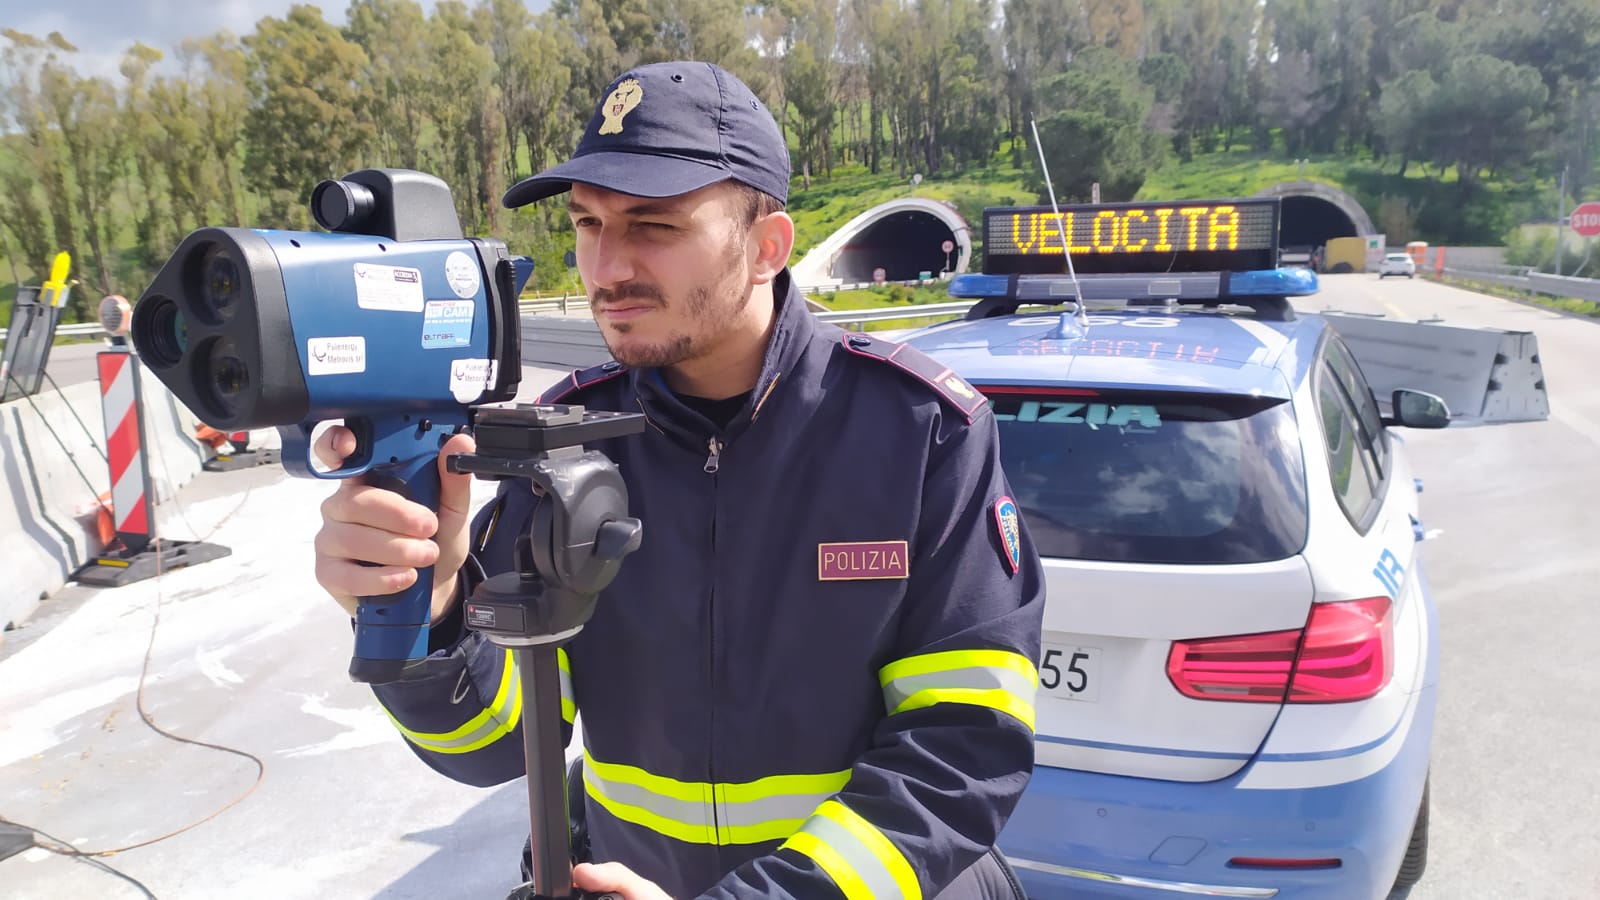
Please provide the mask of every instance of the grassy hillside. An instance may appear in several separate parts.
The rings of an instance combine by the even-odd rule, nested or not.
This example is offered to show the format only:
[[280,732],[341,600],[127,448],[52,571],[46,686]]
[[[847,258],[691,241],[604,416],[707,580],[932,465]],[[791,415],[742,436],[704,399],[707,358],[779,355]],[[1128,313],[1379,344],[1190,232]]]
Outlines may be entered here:
[[[1146,200],[1246,196],[1277,183],[1305,178],[1330,183],[1350,192],[1362,204],[1378,229],[1395,241],[1420,238],[1438,244],[1500,245],[1504,235],[1519,223],[1553,216],[1554,187],[1550,183],[1501,179],[1464,189],[1452,173],[1428,173],[1414,164],[1404,178],[1394,173],[1394,164],[1378,164],[1366,159],[1312,158],[1303,165],[1272,155],[1236,149],[1199,156],[1187,164],[1175,160],[1150,176],[1136,198]],[[915,187],[893,169],[875,175],[860,165],[845,166],[813,179],[809,187],[798,177],[791,184],[790,211],[798,227],[794,261],[860,213],[893,198],[915,196],[948,201],[975,227],[984,207],[1036,203],[1039,199],[1025,187],[1026,172],[1012,165],[1009,147],[1002,146],[988,166],[954,175],[928,177]],[[41,274],[30,259],[11,258],[8,268],[0,268],[0,278],[9,282],[13,267],[25,283],[37,283]],[[570,238],[555,234],[546,246],[516,248],[558,261]],[[14,285],[0,286],[0,324],[7,322]],[[568,275],[558,263],[546,260],[545,271]],[[143,285],[126,285],[122,292],[135,297]],[[131,233],[118,236],[131,246]],[[15,242],[8,244],[15,258]]]
[[1522,222],[1554,215],[1555,189],[1552,182],[1500,179],[1463,187],[1453,171],[1437,173],[1412,164],[1405,176],[1398,175],[1396,164],[1341,157],[1310,158],[1304,164],[1243,150],[1230,150],[1197,157],[1186,165],[1174,162],[1150,176],[1137,199],[1163,199],[1248,196],[1274,184],[1305,179],[1331,184],[1348,192],[1362,205],[1378,230],[1387,234],[1391,244],[1420,239],[1436,244],[1499,245],[1507,231]]
[[797,177],[790,186],[789,210],[796,223],[797,232],[794,259],[798,259],[854,217],[884,202],[912,196],[942,200],[953,204],[968,222],[978,224],[984,207],[1034,203],[1035,197],[1023,185],[1023,172],[1003,164],[998,156],[994,165],[947,178],[927,178],[915,187],[892,171],[874,175],[862,165],[838,168],[827,179],[813,178],[809,188]]
[[[1405,176],[1396,175],[1396,164],[1338,157],[1310,158],[1304,165],[1272,155],[1237,149],[1198,156],[1187,164],[1174,160],[1150,176],[1134,199],[1147,200],[1250,196],[1274,184],[1305,179],[1333,184],[1356,197],[1379,230],[1398,240],[1421,239],[1437,244],[1500,245],[1506,232],[1522,222],[1554,216],[1554,186],[1548,181],[1494,180],[1464,188],[1452,172],[1441,174],[1412,164]],[[808,190],[797,178],[791,185],[791,212],[797,223],[796,259],[856,215],[890,199],[914,195],[952,201],[967,220],[976,225],[984,205],[1035,204],[1039,199],[1025,187],[1025,172],[1010,165],[1010,152],[1002,147],[988,167],[952,177],[927,179],[914,188],[892,173],[873,175],[860,166],[840,168],[827,179],[815,179]]]

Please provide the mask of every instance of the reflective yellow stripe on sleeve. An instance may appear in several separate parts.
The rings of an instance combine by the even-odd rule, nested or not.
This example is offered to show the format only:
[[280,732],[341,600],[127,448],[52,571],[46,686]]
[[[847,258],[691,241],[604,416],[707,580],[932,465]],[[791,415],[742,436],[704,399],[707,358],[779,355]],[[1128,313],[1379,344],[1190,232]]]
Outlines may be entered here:
[[404,738],[421,749],[437,753],[465,754],[486,746],[518,728],[522,706],[522,694],[511,652],[508,648],[504,653],[500,683],[493,701],[471,719],[449,732],[431,733],[412,730],[401,723],[385,708],[385,712]]
[[566,723],[570,725],[574,723],[576,715],[575,696],[573,692],[572,681],[569,658],[564,648],[558,648],[558,659],[562,717]]
[[658,775],[634,766],[597,761],[586,751],[583,773],[586,793],[614,817],[686,843],[716,845],[750,844],[787,839],[796,832],[827,798],[837,793],[848,780],[849,771],[817,774],[782,774],[742,783],[689,782]]
[[890,715],[943,703],[959,703],[988,707],[1008,714],[1023,722],[1032,731],[1035,726],[1034,700],[1038,683],[1037,670],[1029,659],[1015,652],[999,650],[965,650],[940,652],[909,657],[890,663],[881,669],[879,675],[886,706]]
[[827,800],[799,831],[781,846],[810,857],[824,870],[849,900],[921,900],[921,887],[915,872],[903,854],[879,829],[837,800]]

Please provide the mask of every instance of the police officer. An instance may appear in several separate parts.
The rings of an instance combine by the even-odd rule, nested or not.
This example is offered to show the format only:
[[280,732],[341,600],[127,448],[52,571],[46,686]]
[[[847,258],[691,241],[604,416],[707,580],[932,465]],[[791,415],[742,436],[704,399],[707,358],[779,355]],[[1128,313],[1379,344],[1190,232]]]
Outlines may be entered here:
[[[993,845],[1032,772],[1035,674],[1044,602],[1042,572],[1000,467],[996,429],[984,397],[942,365],[906,346],[844,332],[811,316],[787,269],[795,228],[783,210],[790,175],[787,148],[772,116],[741,81],[709,63],[674,62],[635,67],[609,86],[571,159],[510,188],[503,201],[510,208],[566,193],[580,273],[613,362],[576,372],[547,391],[542,400],[645,413],[645,433],[592,445],[618,463],[645,536],[562,656],[563,718],[582,713],[583,793],[590,863],[573,870],[578,887],[637,899],[772,897],[817,898],[1020,897]],[[508,652],[462,628],[461,599],[484,577],[512,569],[514,539],[528,529],[534,500],[526,485],[508,481],[468,528],[469,485],[441,469],[443,492],[438,514],[388,492],[344,482],[327,502],[316,545],[318,581],[352,612],[356,596],[388,594],[412,582],[416,567],[437,564],[430,658],[413,678],[374,688],[414,751],[433,769],[470,785],[496,785],[523,774],[519,693]],[[334,428],[319,447],[328,460],[353,452],[353,436]],[[456,436],[440,456],[472,450],[470,437]]]

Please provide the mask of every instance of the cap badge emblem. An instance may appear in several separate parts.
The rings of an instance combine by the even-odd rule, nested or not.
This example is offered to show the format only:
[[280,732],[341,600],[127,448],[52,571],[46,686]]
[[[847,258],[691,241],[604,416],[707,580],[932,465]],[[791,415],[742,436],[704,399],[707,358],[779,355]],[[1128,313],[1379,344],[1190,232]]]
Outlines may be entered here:
[[622,119],[641,102],[643,91],[638,80],[630,78],[618,84],[608,96],[601,110],[605,120],[597,134],[620,134],[623,130]]

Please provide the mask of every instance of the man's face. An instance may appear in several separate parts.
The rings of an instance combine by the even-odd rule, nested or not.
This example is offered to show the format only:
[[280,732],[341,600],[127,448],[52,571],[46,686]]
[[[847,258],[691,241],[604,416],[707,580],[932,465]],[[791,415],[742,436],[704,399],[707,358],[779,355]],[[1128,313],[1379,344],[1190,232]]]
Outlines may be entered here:
[[751,298],[746,230],[736,188],[721,183],[678,197],[655,199],[638,197],[574,183],[568,209],[576,231],[576,260],[595,316],[610,352],[621,364],[636,368],[664,367],[713,354],[735,333],[735,324]]

